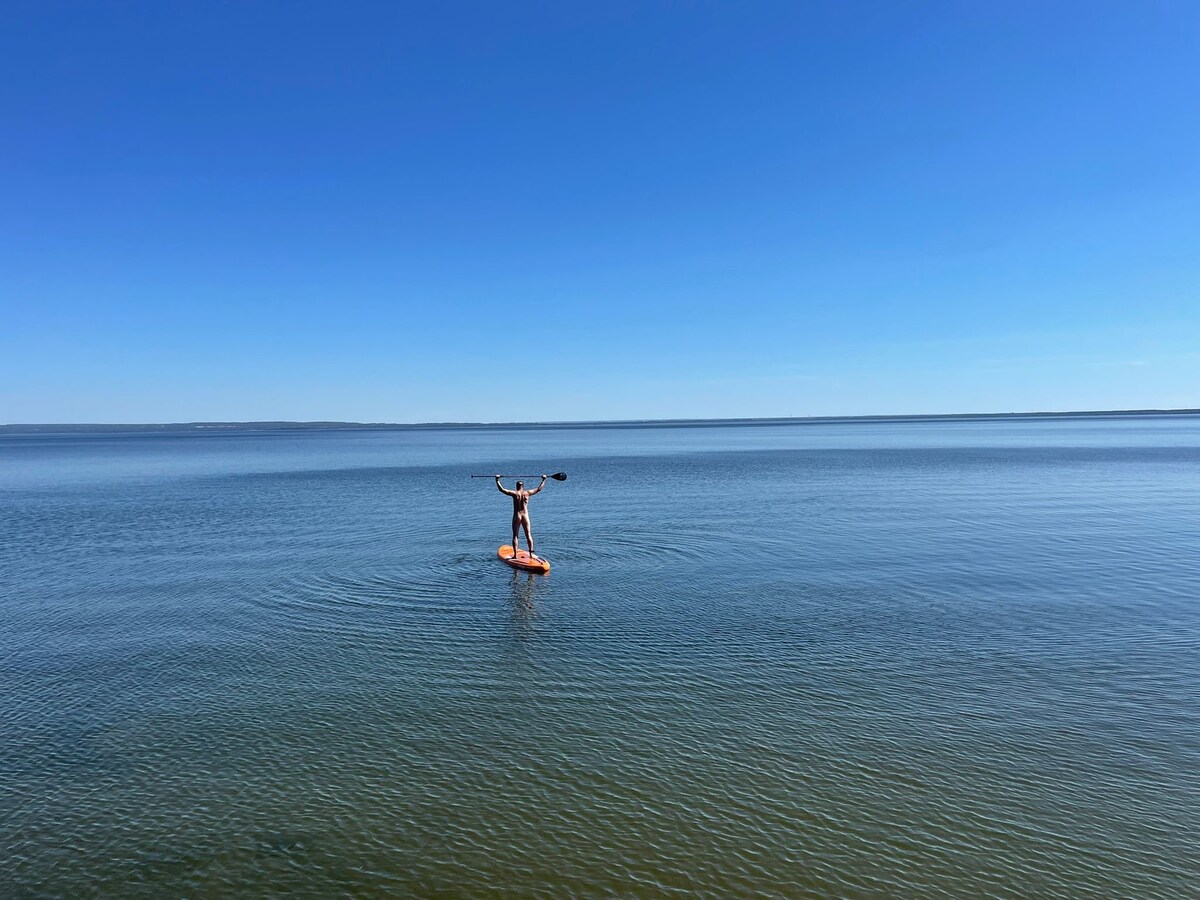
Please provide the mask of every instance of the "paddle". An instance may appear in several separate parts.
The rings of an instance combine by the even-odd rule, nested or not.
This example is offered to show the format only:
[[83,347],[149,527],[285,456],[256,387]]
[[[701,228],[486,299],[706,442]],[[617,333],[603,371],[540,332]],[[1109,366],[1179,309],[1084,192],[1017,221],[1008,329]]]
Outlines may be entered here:
[[[508,478],[540,478],[540,475],[487,475],[481,474],[479,475],[471,475],[470,478],[493,478],[497,477]],[[559,472],[548,476],[550,478],[561,482],[567,480],[567,473],[563,472]]]

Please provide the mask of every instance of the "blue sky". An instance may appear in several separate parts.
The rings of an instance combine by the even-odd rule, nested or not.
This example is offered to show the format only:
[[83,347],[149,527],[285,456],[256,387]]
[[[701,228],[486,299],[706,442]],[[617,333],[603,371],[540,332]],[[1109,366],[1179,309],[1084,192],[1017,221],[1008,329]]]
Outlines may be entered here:
[[1200,406],[1200,5],[1190,2],[567,3],[57,2],[7,2],[0,14],[0,422],[133,422],[264,419],[418,421],[865,414]]

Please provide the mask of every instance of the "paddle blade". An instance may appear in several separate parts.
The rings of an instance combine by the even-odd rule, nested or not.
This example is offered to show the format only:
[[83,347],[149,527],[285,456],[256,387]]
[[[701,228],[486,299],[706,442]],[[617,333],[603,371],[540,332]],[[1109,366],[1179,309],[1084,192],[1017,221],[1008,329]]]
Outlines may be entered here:
[[563,472],[559,472],[552,475],[550,477],[558,481],[563,481],[567,480],[567,473]]

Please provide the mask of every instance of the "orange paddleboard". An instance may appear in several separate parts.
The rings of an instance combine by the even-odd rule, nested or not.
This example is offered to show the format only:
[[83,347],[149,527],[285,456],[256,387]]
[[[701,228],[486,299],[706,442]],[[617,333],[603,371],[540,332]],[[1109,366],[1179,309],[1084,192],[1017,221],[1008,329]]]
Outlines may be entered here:
[[514,555],[512,545],[503,545],[498,548],[498,555],[505,563],[514,568],[544,574],[548,573],[550,569],[550,563],[546,560],[541,558],[533,559],[525,549],[518,550],[515,558],[510,558]]

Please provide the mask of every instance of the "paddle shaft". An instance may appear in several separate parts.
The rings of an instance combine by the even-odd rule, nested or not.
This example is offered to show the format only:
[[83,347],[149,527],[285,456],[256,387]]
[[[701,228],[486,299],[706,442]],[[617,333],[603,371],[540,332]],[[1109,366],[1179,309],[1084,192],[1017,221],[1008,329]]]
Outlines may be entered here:
[[[502,475],[472,474],[470,478],[493,478],[497,477],[506,478],[542,478],[541,474],[531,475],[516,475],[506,474]],[[546,477],[561,481],[565,481],[567,477],[566,473],[560,472]]]

